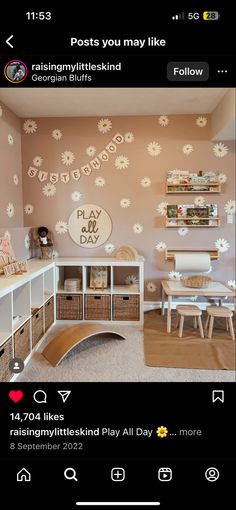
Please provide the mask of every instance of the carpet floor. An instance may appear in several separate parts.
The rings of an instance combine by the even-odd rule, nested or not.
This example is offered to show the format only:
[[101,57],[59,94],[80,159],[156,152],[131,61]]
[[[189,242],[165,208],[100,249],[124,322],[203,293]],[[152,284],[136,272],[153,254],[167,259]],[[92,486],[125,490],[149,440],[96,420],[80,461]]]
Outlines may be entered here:
[[[73,349],[57,368],[53,368],[41,353],[44,347],[53,337],[57,333],[70,325],[74,325],[74,321],[66,325],[57,323],[50,331],[47,337],[35,352],[22,373],[18,376],[17,381],[26,382],[137,382],[145,381],[150,382],[235,382],[235,371],[225,370],[206,370],[183,368],[169,368],[145,365],[144,352],[144,331],[136,326],[116,326],[115,330],[126,336],[127,340],[122,340],[102,338],[87,340]],[[155,318],[154,312],[159,316],[158,311],[145,313],[145,328],[150,325]],[[166,324],[166,318],[160,318]]]

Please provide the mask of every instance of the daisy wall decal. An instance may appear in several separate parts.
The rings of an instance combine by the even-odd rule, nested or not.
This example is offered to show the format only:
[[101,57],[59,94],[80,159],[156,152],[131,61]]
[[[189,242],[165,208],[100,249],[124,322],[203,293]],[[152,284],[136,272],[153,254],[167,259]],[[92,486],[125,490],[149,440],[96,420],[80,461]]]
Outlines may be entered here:
[[229,150],[228,146],[227,146],[221,142],[217,143],[213,146],[213,149],[212,149],[215,156],[220,158],[224,157],[228,154]]
[[202,116],[198,116],[200,117],[197,117],[196,121],[196,125],[201,128],[205,127],[207,124],[207,118]]
[[30,247],[30,238],[29,234],[26,234],[25,237],[24,242],[26,249],[29,249]]
[[46,197],[51,197],[55,195],[56,193],[56,187],[55,185],[51,183],[47,183],[42,189],[43,193]]
[[112,129],[112,123],[108,118],[102,119],[104,118],[100,119],[97,125],[98,126],[98,130],[103,134],[107,133],[108,132]]
[[180,227],[178,230],[178,234],[181,236],[186,236],[188,234],[189,230],[188,228],[184,227]]
[[79,191],[74,191],[73,193],[72,191],[71,197],[73,201],[78,201],[80,200],[82,195],[81,194]]
[[18,185],[19,181],[18,175],[16,174],[14,174],[13,177],[13,181],[16,186]]
[[134,140],[134,134],[131,132],[127,132],[126,134],[125,132],[124,138],[126,143],[132,143]]
[[157,288],[156,284],[152,282],[148,282],[146,286],[148,291],[148,292],[153,293],[157,290]]
[[230,200],[225,204],[224,208],[226,213],[229,214],[235,214],[236,210],[236,201],[234,200]]
[[28,120],[25,121],[23,125],[23,128],[26,134],[34,134],[37,130],[37,123],[33,120],[28,119]]
[[32,214],[34,209],[33,205],[31,204],[26,204],[24,207],[25,213],[28,215]]
[[73,152],[71,151],[64,151],[61,155],[62,163],[67,166],[69,166],[74,163],[75,157],[75,156]]
[[162,115],[158,118],[158,122],[160,126],[164,127],[168,126],[169,122],[169,120],[168,116],[164,115]]
[[65,221],[59,220],[55,225],[55,229],[56,231],[59,235],[64,234],[68,231],[68,225]]
[[41,156],[35,156],[33,160],[33,162],[34,166],[39,167],[42,165],[43,159]]
[[140,183],[142,187],[146,188],[151,186],[151,179],[149,177],[145,177],[141,179]]
[[5,231],[4,236],[4,238],[10,241],[11,239],[11,235],[9,231]]
[[227,280],[227,285],[233,289],[236,289],[236,284],[235,280],[229,280],[228,282]]
[[194,148],[193,150],[193,145],[189,144],[185,144],[182,148],[183,153],[188,156],[189,155],[193,152]]
[[123,208],[128,208],[130,206],[131,202],[128,198],[122,198],[120,201],[120,206]]
[[167,212],[167,208],[168,202],[160,202],[162,203],[158,204],[157,209],[156,209],[158,213],[159,213],[163,216],[166,216]]
[[180,281],[182,277],[182,274],[180,272],[172,271],[168,273],[169,279],[173,281],[173,280]]
[[227,178],[226,174],[222,173],[221,172],[218,176],[218,180],[220,184],[225,184],[223,183],[227,182]]
[[194,201],[195,205],[199,206],[203,206],[205,203],[205,198],[202,196],[197,196]]
[[224,252],[228,251],[229,247],[230,249],[230,243],[229,245],[228,241],[223,238],[219,238],[215,243],[216,248],[218,248],[219,252],[223,253]]
[[113,253],[113,252],[115,248],[115,246],[111,243],[107,243],[109,244],[106,244],[104,248],[106,253],[109,254]]
[[115,161],[115,167],[118,169],[124,169],[128,168],[129,164],[129,160],[126,156],[122,155],[120,156],[118,156]]
[[6,209],[7,214],[9,218],[13,217],[15,212],[15,209],[13,203],[9,202]]
[[102,177],[100,176],[96,178],[94,182],[95,182],[95,185],[99,187],[103,187],[105,184],[105,179]]
[[13,145],[14,144],[14,140],[12,134],[8,134],[8,143],[9,145]]
[[167,248],[167,246],[165,242],[160,241],[156,244],[155,249],[159,252],[164,252]]
[[154,141],[148,144],[147,149],[149,155],[154,157],[160,155],[161,151],[162,151],[162,147],[161,146],[158,142]]
[[139,234],[143,232],[143,226],[141,224],[137,223],[133,225],[133,230],[135,234]]
[[89,157],[93,157],[96,153],[96,148],[93,146],[88,146],[86,149],[86,153]]
[[55,140],[59,141],[62,137],[62,131],[58,129],[54,129],[51,134],[52,134],[52,136]]

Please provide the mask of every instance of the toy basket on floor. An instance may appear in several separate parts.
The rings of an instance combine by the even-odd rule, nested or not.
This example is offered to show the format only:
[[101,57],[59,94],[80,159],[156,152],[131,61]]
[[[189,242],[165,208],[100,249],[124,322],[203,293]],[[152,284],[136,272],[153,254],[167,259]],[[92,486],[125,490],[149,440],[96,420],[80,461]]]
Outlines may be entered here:
[[212,280],[211,278],[203,275],[195,275],[187,277],[186,277],[182,279],[182,282],[184,286],[194,288],[207,288]]

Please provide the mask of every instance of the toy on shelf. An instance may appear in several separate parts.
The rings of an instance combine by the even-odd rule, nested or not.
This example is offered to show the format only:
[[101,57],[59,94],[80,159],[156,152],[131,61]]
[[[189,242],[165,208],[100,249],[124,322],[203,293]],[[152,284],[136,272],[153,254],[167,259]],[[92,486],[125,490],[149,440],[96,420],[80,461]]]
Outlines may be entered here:
[[36,244],[40,249],[40,258],[43,259],[51,259],[53,256],[53,244],[50,233],[47,227],[42,226],[37,229],[37,232],[35,238]]

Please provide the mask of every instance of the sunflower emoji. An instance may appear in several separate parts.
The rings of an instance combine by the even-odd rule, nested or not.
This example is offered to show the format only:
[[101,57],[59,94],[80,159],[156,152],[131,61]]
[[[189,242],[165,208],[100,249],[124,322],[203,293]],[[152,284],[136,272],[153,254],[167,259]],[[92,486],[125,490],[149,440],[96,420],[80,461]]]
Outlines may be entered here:
[[158,437],[163,438],[167,437],[168,433],[168,429],[165,426],[161,426],[156,429],[156,433]]

